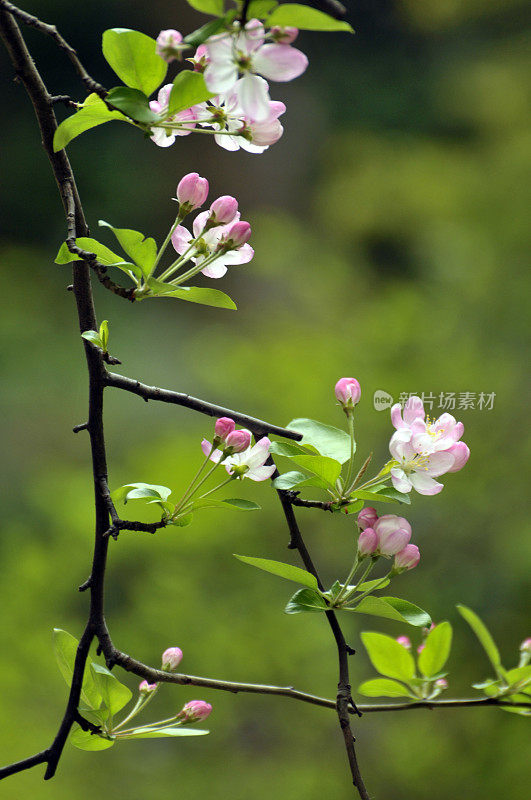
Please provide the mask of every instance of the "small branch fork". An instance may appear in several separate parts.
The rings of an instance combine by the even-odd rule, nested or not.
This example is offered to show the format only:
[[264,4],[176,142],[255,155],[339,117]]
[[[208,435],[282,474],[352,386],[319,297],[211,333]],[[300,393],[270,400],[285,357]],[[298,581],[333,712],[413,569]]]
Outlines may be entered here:
[[[242,692],[277,695],[336,710],[345,741],[353,781],[363,799],[368,797],[357,763],[349,715],[371,712],[427,708],[475,706],[531,706],[531,704],[510,704],[496,698],[356,706],[352,700],[349,683],[348,656],[354,652],[347,644],[334,612],[325,612],[338,648],[339,680],[336,701],[305,693],[289,687],[230,682],[181,674],[172,674],[151,668],[117,649],[113,644],[106,625],[104,613],[104,586],[109,538],[126,529],[154,532],[164,523],[142,523],[120,519],[112,502],[108,485],[105,442],[103,430],[103,396],[105,387],[118,388],[138,395],[145,400],[155,400],[186,407],[211,417],[228,416],[248,428],[258,437],[268,433],[299,441],[299,434],[188,395],[145,385],[129,378],[107,372],[102,352],[83,341],[89,377],[89,411],[87,423],[75,426],[74,431],[88,430],[90,439],[95,505],[95,536],[91,574],[79,590],[90,589],[90,604],[87,622],[77,649],[67,705],[55,738],[47,749],[0,769],[0,780],[40,764],[46,764],[45,781],[54,776],[68,736],[74,723],[97,734],[98,728],[79,714],[79,704],[85,667],[91,644],[96,639],[109,667],[116,665],[151,682],[163,682],[199,686],[236,693]],[[43,146],[51,165],[63,203],[67,225],[68,248],[82,259],[73,263],[73,291],[76,302],[80,332],[97,328],[90,277],[91,269],[106,287],[126,298],[128,290],[118,287],[106,276],[106,268],[98,264],[94,255],[77,247],[75,238],[89,234],[73,173],[65,151],[53,152],[53,138],[57,125],[53,107],[56,102],[71,102],[69,97],[50,95],[29,53],[14,17],[48,35],[68,56],[86,88],[104,97],[106,91],[88,75],[75,52],[52,26],[17,8],[5,0],[0,0],[0,32],[16,72],[31,99],[39,125]],[[297,549],[307,569],[320,581],[299,529],[293,510],[294,504],[325,509],[325,505],[299,500],[294,493],[278,491],[290,533],[290,547]],[[317,4],[329,12],[330,0]]]

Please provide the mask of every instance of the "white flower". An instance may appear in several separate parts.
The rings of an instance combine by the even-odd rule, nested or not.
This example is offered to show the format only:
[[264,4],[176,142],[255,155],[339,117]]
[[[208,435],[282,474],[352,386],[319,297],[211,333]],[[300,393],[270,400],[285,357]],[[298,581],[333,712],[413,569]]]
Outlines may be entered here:
[[229,474],[234,475],[239,478],[249,478],[254,481],[262,481],[271,477],[275,471],[275,465],[265,466],[265,462],[268,460],[271,443],[268,437],[263,437],[253,446],[241,453],[237,453],[228,457],[224,463]]
[[394,487],[400,492],[407,493],[413,488],[421,495],[432,495],[437,494],[443,489],[443,485],[435,481],[433,477],[437,477],[451,470],[455,463],[455,458],[452,453],[445,451],[433,451],[429,453],[418,453],[414,448],[411,442],[403,442],[397,432],[391,439],[389,447],[391,454],[399,464],[391,469],[391,476]]

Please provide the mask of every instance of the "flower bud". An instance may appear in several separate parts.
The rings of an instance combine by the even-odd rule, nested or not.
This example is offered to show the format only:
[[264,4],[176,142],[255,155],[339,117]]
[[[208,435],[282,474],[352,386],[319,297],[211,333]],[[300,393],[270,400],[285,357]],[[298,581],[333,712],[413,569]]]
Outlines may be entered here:
[[235,428],[235,422],[230,418],[226,417],[222,417],[217,420],[215,424],[215,441],[214,443],[216,446],[221,443],[225,443],[227,436],[233,432]]
[[251,440],[251,433],[244,429],[240,430],[235,430],[228,434],[225,440],[225,449],[231,448],[231,453],[240,453],[246,450],[250,446]]
[[192,700],[185,704],[177,717],[184,718],[185,723],[192,723],[204,719],[209,716],[212,710],[211,704],[201,700]]
[[175,671],[183,658],[183,654],[179,647],[171,647],[166,649],[162,655],[162,669],[165,671]]
[[197,48],[193,58],[185,59],[190,62],[193,66],[194,71],[202,73],[204,72],[209,62],[208,49],[206,45],[202,44]]
[[405,518],[390,514],[379,517],[374,525],[374,529],[377,533],[379,538],[379,550],[382,555],[391,556],[396,554],[405,548],[411,537],[411,527]]
[[238,211],[238,202],[233,196],[222,196],[213,201],[210,207],[210,215],[209,222],[211,226],[216,225],[223,225],[228,224],[234,220]]
[[158,683],[149,684],[147,680],[143,680],[139,685],[138,689],[140,693],[146,695],[151,693],[155,691],[158,687]]
[[221,245],[225,251],[237,249],[250,240],[251,232],[251,227],[249,223],[244,221],[239,221],[234,224],[223,238]]
[[289,45],[297,38],[299,31],[297,28],[289,26],[273,26],[270,30],[273,40],[277,43]]
[[179,31],[172,29],[160,31],[156,41],[156,53],[166,61],[169,63],[179,57],[181,50],[178,46],[182,41],[183,37]]
[[209,187],[208,180],[199,176],[198,173],[189,173],[182,178],[177,187],[177,198],[181,207],[181,212],[189,213],[198,208],[206,201],[208,195]]
[[361,510],[358,515],[357,520],[358,527],[362,530],[364,530],[369,527],[373,527],[378,519],[378,515],[376,511],[373,507],[366,507]]
[[470,455],[470,451],[467,445],[462,441],[457,442],[446,451],[447,452],[454,456],[454,465],[448,469],[447,472],[456,472],[462,469],[468,461]]
[[400,636],[396,639],[397,643],[398,643],[406,649],[409,650],[411,649],[411,642],[408,636]]
[[528,637],[521,643],[520,647],[520,651],[522,652],[531,653],[531,637]]
[[361,388],[359,383],[356,379],[344,377],[340,379],[335,386],[335,396],[344,409],[351,409],[359,403],[361,395]]
[[358,555],[363,558],[363,557],[374,554],[378,548],[379,542],[377,533],[371,528],[367,528],[361,532],[358,541]]
[[406,547],[395,555],[394,566],[395,571],[400,572],[415,568],[418,564],[420,560],[420,553],[418,547],[413,544],[408,544]]
[[421,654],[424,649],[426,645],[423,643],[417,647],[417,654]]
[[440,678],[435,681],[435,685],[438,689],[442,691],[447,689],[448,687],[448,681],[444,678]]

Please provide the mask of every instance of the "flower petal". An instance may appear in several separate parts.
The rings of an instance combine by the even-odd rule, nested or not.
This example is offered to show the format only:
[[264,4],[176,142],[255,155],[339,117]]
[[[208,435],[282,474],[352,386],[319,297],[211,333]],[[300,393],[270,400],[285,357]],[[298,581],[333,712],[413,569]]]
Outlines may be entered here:
[[267,82],[258,76],[247,72],[239,83],[237,89],[239,102],[244,113],[251,121],[262,122],[268,119],[269,115],[269,108],[270,100]]
[[174,249],[181,255],[188,249],[189,245],[193,238],[192,235],[184,226],[178,225],[173,232],[171,239]]
[[412,486],[411,482],[404,471],[400,468],[395,467],[391,469],[391,477],[394,488],[398,491],[402,493],[407,493],[411,491]]
[[308,59],[304,53],[293,47],[281,44],[266,44],[257,51],[253,56],[253,69],[268,79],[278,81],[289,81],[301,75],[306,69],[308,65]]
[[418,493],[422,495],[434,495],[440,493],[444,487],[443,485],[437,482],[425,472],[415,472],[409,476],[413,486]]
[[276,469],[275,464],[270,466],[260,466],[249,470],[244,476],[254,481],[261,481],[266,480],[271,477],[274,473]]

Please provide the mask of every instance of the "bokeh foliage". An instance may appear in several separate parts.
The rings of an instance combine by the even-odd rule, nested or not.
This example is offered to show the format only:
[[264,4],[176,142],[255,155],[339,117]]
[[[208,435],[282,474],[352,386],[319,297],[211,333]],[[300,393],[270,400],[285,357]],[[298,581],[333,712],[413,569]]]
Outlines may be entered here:
[[[262,156],[224,153],[205,137],[183,139],[169,151],[158,150],[133,130],[99,129],[72,144],[71,155],[93,231],[99,217],[162,237],[174,211],[170,199],[181,174],[193,169],[211,178],[212,193],[235,193],[254,229],[255,260],[249,266],[233,268],[223,286],[239,304],[238,314],[173,303],[129,305],[95,287],[100,319],[110,319],[113,352],[122,359],[124,372],[149,383],[184,390],[280,423],[301,415],[340,425],[330,388],[342,374],[358,376],[365,392],[359,411],[359,450],[385,459],[390,419],[372,408],[372,391],[496,392],[495,409],[461,411],[473,456],[463,473],[443,479],[447,487],[439,498],[416,498],[409,515],[423,558],[420,568],[400,579],[400,593],[455,626],[449,693],[467,695],[470,683],[489,674],[483,654],[455,610],[458,600],[476,609],[492,629],[508,666],[517,661],[517,645],[527,634],[529,531],[523,505],[527,487],[521,466],[527,462],[525,384],[525,254],[530,239],[524,210],[529,191],[529,124],[524,95],[525,66],[522,1],[358,2],[352,14],[356,37],[306,34],[300,44],[311,56],[306,76],[272,94],[288,101],[285,137]],[[66,267],[51,264],[64,230],[60,206],[29,106],[2,53],[2,91],[10,122],[3,127],[2,274],[4,481],[1,595],[2,623],[0,729],[2,761],[21,758],[45,746],[53,735],[67,695],[52,654],[51,631],[55,625],[79,635],[88,599],[75,588],[88,574],[92,540],[91,480],[86,435],[69,433],[86,411],[86,377]],[[229,679],[286,684],[332,696],[336,683],[334,646],[320,616],[288,617],[281,612],[291,588],[232,559],[233,552],[286,560],[286,535],[274,495],[265,485],[246,493],[265,507],[259,515],[206,511],[192,527],[150,535],[125,533],[111,547],[107,598],[109,622],[118,646],[153,664],[167,645],[179,645],[184,651],[183,671]],[[335,715],[286,700],[166,687],[155,701],[162,710],[200,696],[214,704],[209,737],[198,741],[137,742],[94,755],[67,748],[56,780],[44,785],[38,768],[5,781],[2,796],[88,800],[104,790],[134,800],[176,790],[188,798],[351,797]],[[357,726],[360,756],[371,794],[393,800],[454,797],[520,799],[525,787],[524,720],[492,709],[366,716]],[[107,413],[111,487],[135,480],[178,486],[197,465],[200,441],[212,424],[190,412],[108,392]],[[28,9],[54,22],[78,48],[90,71],[111,85],[98,45],[104,28],[127,25],[155,36],[162,27],[189,29],[201,19],[183,4],[159,0],[146,6],[96,0],[75,14],[65,0],[34,1]],[[349,521],[302,510],[299,516],[327,580],[345,571],[353,537]],[[53,90],[80,95],[68,63],[31,30],[27,36]],[[410,634],[401,626],[347,616],[344,624],[354,644],[361,629]],[[352,663],[355,684],[373,675],[362,647]]]

